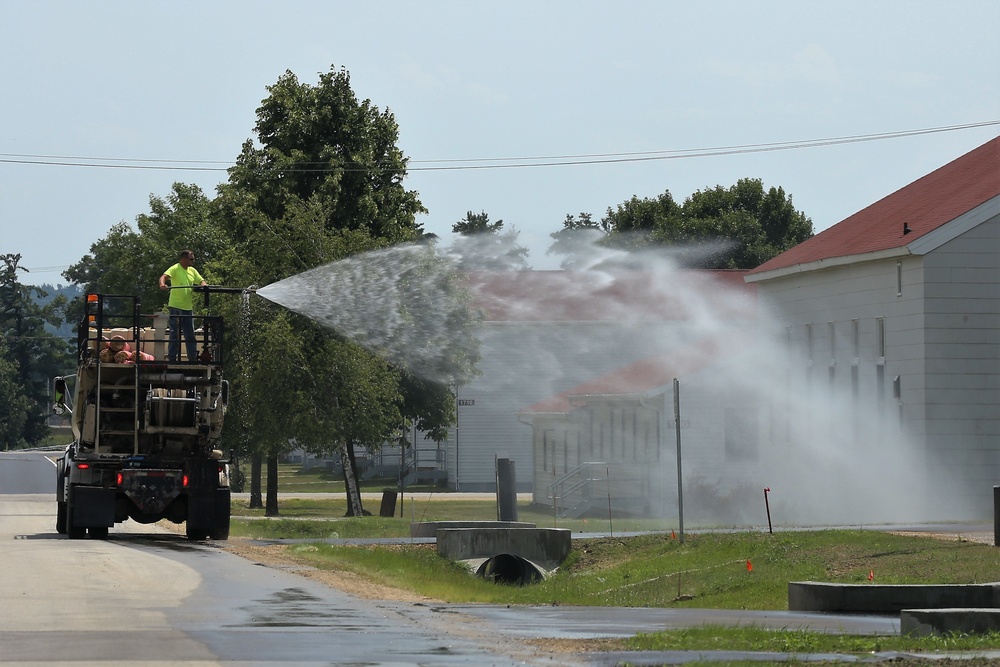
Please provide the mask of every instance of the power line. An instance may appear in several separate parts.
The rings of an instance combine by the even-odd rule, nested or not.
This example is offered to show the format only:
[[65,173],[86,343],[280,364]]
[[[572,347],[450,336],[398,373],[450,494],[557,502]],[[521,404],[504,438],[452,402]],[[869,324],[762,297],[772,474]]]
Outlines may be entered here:
[[[325,173],[337,170],[352,171],[446,171],[570,166],[684,159],[795,150],[902,138],[1000,125],[1000,119],[973,123],[870,134],[803,140],[700,148],[631,152],[485,158],[461,158],[418,160],[410,160],[405,170],[364,166],[346,166],[330,167],[328,162],[299,162],[279,171],[292,172]],[[0,153],[0,163],[120,169],[186,171],[226,171],[236,164],[231,162],[199,160],[169,160]]]
[[25,271],[32,272],[42,273],[49,272],[60,271],[68,268],[68,265],[52,265],[50,266],[46,266],[30,268],[25,267]]

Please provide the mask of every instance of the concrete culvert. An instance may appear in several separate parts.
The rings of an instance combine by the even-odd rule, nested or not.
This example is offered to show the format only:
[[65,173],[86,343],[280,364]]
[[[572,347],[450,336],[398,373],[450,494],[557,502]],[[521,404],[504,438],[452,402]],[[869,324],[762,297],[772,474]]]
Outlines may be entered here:
[[525,558],[512,554],[504,553],[489,558],[482,563],[476,572],[477,576],[491,580],[495,583],[500,583],[518,585],[525,585],[537,583],[543,580],[543,572],[534,564]]

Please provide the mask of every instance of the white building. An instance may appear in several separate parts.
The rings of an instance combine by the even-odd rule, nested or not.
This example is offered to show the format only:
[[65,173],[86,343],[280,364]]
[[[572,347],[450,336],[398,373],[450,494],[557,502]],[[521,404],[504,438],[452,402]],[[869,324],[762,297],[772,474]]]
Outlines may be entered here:
[[[838,419],[839,446],[855,452],[858,464],[886,452],[891,441],[902,444],[878,463],[878,485],[900,475],[913,483],[900,486],[905,502],[925,502],[929,511],[947,517],[988,517],[993,509],[993,487],[1000,484],[1000,138],[996,138],[868,207],[751,271],[746,280],[758,286],[761,309],[768,309],[793,351],[788,380],[794,392],[846,397],[848,423]],[[771,433],[784,433],[779,411],[772,411]],[[814,432],[829,431],[832,426],[819,417],[812,422]],[[797,456],[795,439],[783,449],[785,457]],[[864,421],[870,408],[876,419]]]

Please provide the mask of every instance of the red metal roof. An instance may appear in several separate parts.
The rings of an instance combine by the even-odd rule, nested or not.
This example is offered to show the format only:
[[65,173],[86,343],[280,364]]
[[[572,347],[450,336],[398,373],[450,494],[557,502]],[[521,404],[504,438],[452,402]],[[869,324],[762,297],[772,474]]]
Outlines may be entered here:
[[[902,247],[942,226],[1000,194],[1000,137],[998,137],[917,180],[750,271],[750,275],[833,258],[870,253]],[[910,231],[904,235],[904,223]]]
[[570,399],[574,397],[616,395],[641,395],[668,384],[675,378],[682,378],[709,366],[727,355],[744,348],[749,341],[747,336],[725,336],[719,335],[701,339],[680,349],[646,358],[584,383],[557,395],[538,402],[524,409],[521,414],[568,413],[575,408]]
[[754,318],[756,313],[756,285],[744,283],[745,271],[650,270],[613,272],[595,271],[523,271],[475,272],[467,275],[465,283],[473,294],[474,306],[483,310],[487,321],[501,322],[562,321],[676,321],[691,318],[693,307],[710,308],[734,318]]

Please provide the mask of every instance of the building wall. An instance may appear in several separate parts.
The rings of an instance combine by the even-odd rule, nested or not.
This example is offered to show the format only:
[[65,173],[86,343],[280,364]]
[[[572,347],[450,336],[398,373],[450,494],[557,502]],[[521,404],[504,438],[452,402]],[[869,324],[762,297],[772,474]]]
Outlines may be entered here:
[[903,381],[920,372],[922,305],[920,295],[923,269],[920,258],[907,257],[863,263],[794,275],[759,283],[763,316],[771,321],[779,339],[783,338],[786,345],[785,355],[790,391],[818,395],[833,391],[846,400],[860,404],[879,404],[884,421],[899,424],[898,400],[893,396],[893,378],[901,376],[900,386],[913,387],[915,383]]
[[[888,470],[913,464],[916,495],[938,498],[940,510],[985,518],[992,512],[992,485],[1000,483],[997,449],[1000,445],[1000,340],[1000,219],[993,218],[922,256],[909,255],[790,275],[757,283],[762,308],[784,332],[789,348],[789,391],[827,395],[847,408],[833,425],[818,417],[811,426],[816,433],[834,429],[836,447],[852,447],[858,455],[877,454],[896,438],[906,447],[882,465]],[[768,432],[783,434],[780,411],[772,408]],[[789,438],[790,452],[801,439]],[[854,421],[853,429],[845,428],[845,421]]]
[[[596,479],[599,495],[591,509],[593,514],[616,512],[672,519],[678,518],[678,431],[675,420],[673,382],[642,398],[623,396],[592,397],[570,413],[533,416],[535,452],[534,503],[566,509],[578,499],[560,498],[560,489],[573,487],[589,475]],[[734,376],[733,359],[725,359],[701,371],[680,378],[680,462],[685,499],[685,517],[706,525],[743,525],[749,520],[746,498],[759,492],[762,482],[757,401],[740,385],[728,385]]]
[[926,371],[922,385],[924,429],[928,443],[939,465],[966,483],[979,506],[987,506],[991,501],[992,487],[1000,483],[1000,215],[950,241],[928,254],[925,260],[926,327],[925,331]]
[[529,406],[650,354],[665,326],[651,324],[635,327],[612,323],[584,322],[562,323],[535,322],[531,323],[486,323],[482,337],[480,376],[458,390],[458,424],[450,432],[446,444],[450,487],[468,491],[491,491],[495,489],[495,458],[507,458],[514,461],[518,490],[531,491],[534,472],[534,453],[532,428],[518,419],[519,413]]

